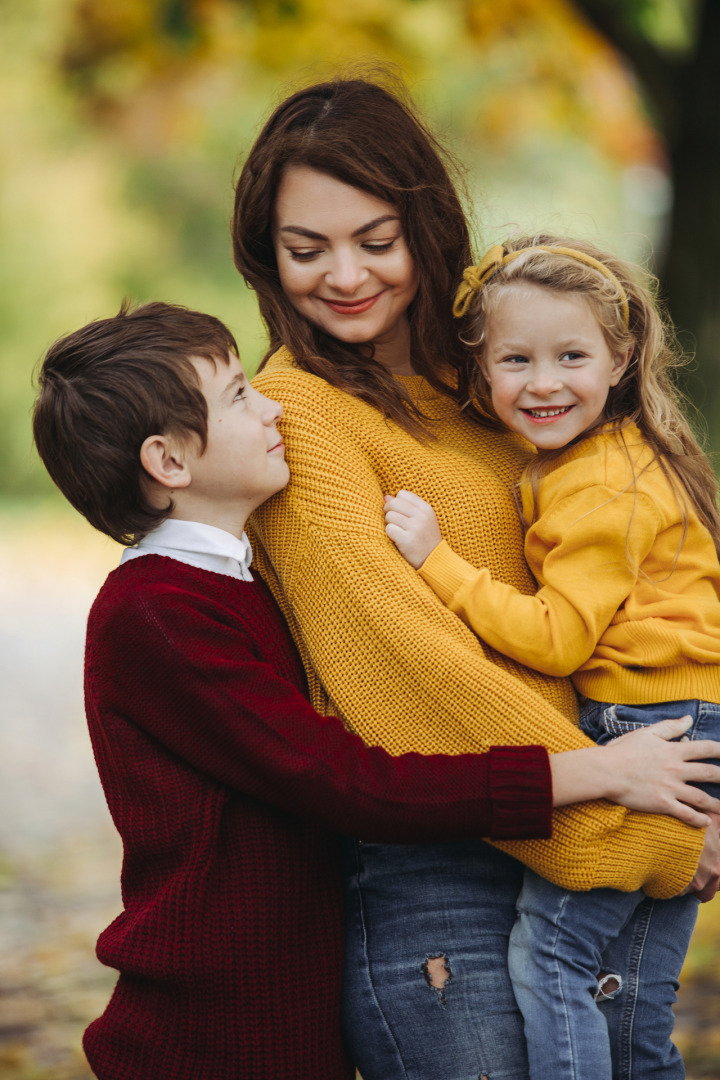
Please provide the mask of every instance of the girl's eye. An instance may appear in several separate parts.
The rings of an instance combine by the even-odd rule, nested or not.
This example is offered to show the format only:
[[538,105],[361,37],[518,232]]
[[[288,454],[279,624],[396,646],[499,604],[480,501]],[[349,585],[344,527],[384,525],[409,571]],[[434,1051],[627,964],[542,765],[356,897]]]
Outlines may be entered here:
[[568,361],[573,362],[582,359],[582,354],[575,352],[567,352],[561,356],[561,361]]
[[516,366],[520,365],[527,364],[528,361],[526,357],[521,355],[516,355],[503,358],[503,362],[511,366]]

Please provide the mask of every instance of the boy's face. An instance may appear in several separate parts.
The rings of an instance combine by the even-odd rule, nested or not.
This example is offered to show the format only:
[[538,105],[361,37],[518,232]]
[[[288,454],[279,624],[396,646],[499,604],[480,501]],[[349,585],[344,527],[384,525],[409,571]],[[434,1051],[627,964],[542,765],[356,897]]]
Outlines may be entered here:
[[277,422],[282,415],[282,406],[264,396],[251,386],[237,357],[231,353],[227,366],[220,361],[214,365],[208,359],[198,358],[193,361],[208,408],[207,446],[204,452],[195,444],[187,449],[186,458],[192,476],[191,489],[193,499],[204,507],[206,520],[215,519],[226,510],[247,516],[273,494],[285,487],[289,479],[284,443],[277,429]]

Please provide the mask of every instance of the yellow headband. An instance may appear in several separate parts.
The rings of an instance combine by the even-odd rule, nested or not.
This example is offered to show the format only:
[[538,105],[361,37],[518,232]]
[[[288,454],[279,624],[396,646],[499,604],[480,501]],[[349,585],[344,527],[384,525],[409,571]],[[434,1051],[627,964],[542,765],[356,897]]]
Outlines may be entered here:
[[468,267],[463,274],[463,279],[457,291],[453,307],[453,315],[458,318],[464,316],[467,312],[473,296],[477,294],[498,271],[520,256],[537,251],[543,251],[568,257],[595,269],[615,285],[618,291],[625,326],[629,327],[629,305],[626,291],[619,280],[608,267],[593,257],[575,249],[558,246],[540,245],[507,253],[501,245],[495,245],[486,252],[478,266]]

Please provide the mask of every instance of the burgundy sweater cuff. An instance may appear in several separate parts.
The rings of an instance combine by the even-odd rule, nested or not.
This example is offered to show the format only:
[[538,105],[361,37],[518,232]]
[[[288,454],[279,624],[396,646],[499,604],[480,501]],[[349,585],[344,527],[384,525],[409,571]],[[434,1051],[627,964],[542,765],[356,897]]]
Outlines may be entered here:
[[537,838],[549,838],[552,834],[552,780],[548,752],[542,747],[511,747],[495,746],[490,749],[489,792],[493,816],[490,836],[494,839]]

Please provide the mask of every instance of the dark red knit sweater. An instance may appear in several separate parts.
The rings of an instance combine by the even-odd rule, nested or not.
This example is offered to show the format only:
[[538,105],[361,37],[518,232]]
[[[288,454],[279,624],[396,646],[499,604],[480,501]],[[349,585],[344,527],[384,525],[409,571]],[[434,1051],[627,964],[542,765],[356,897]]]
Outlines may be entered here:
[[337,719],[318,716],[304,697],[305,681],[296,652],[275,603],[261,581],[241,582],[155,555],[131,560],[108,576],[89,617],[86,662],[86,708],[96,759],[112,816],[125,844],[122,880],[124,911],[99,937],[98,958],[121,973],[107,1011],[86,1030],[84,1045],[92,1069],[103,1080],[340,1080],[354,1076],[341,1044],[339,1025],[342,913],[334,830],[386,843],[477,837],[549,836],[551,789],[547,755],[541,748],[496,749],[482,756],[392,758],[379,748],[369,749]]

